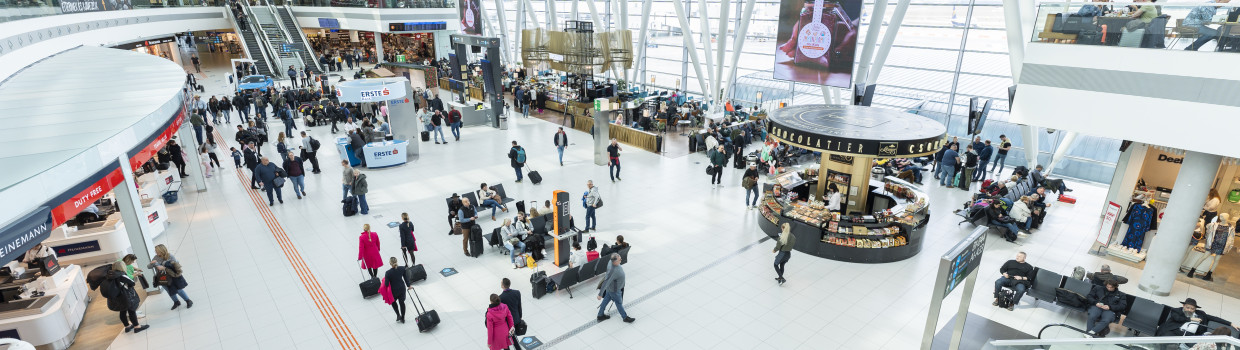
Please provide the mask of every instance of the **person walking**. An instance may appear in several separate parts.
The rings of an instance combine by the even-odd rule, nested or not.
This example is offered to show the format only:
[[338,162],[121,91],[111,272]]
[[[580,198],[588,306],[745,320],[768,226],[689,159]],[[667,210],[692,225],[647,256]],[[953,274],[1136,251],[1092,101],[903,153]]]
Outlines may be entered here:
[[433,127],[434,140],[437,145],[441,143],[446,144],[447,142],[442,129],[442,126],[445,122],[445,118],[441,110],[435,110],[431,117],[431,123]]
[[759,173],[757,169],[757,165],[753,163],[750,163],[742,177],[742,187],[746,190],[745,205],[750,209],[756,209],[759,197],[758,190],[758,179]]
[[516,183],[521,183],[523,179],[522,171],[521,169],[526,161],[527,160],[524,148],[518,145],[517,141],[514,140],[508,154],[512,166],[516,174]]
[[[155,277],[156,285],[162,286],[174,303],[171,309],[175,311],[181,304],[179,297],[185,300],[187,308],[192,308],[193,302],[184,290],[188,284],[183,275],[182,267],[177,260],[167,249],[165,245],[160,244],[155,247],[156,254],[146,268],[155,268],[157,272]],[[161,275],[167,274],[166,283],[161,285]]]
[[191,61],[197,73],[202,73],[201,69],[201,65],[199,55],[195,54],[191,56]]
[[319,141],[308,135],[305,131],[301,131],[300,134],[302,138],[302,158],[309,161],[312,165],[312,173],[317,174],[321,172],[318,162],[317,155],[318,147],[320,147]]
[[990,170],[994,173],[995,178],[1000,174],[1002,169],[1005,165],[1005,161],[1012,144],[1006,135],[1000,135],[1000,140],[998,149]]
[[268,157],[262,157],[260,163],[254,170],[255,175],[262,184],[262,186],[267,195],[269,202],[269,206],[273,206],[277,198],[283,205],[281,186],[277,186],[276,179],[288,175],[285,171],[269,161]]
[[711,165],[711,183],[713,187],[721,187],[722,170],[727,160],[723,145],[718,145],[708,155]]
[[290,65],[287,71],[287,75],[289,79],[291,85],[295,90],[298,85],[298,73],[294,66]]
[[267,98],[263,95],[256,92],[254,95],[253,102],[255,109],[255,120],[260,118],[264,121],[268,120],[266,110],[268,103]]
[[378,268],[383,266],[380,251],[380,241],[377,233],[370,231],[370,224],[363,224],[363,230],[359,236],[359,248],[357,260],[361,263],[361,268],[366,269],[372,278],[377,278]]
[[208,112],[212,115],[212,124],[219,124],[219,115],[220,111],[219,106],[220,104],[218,99],[216,96],[212,96],[206,105]]
[[304,161],[302,157],[293,155],[295,153],[289,151],[283,165],[289,179],[293,185],[293,189],[298,199],[302,199],[302,197],[308,195],[305,190],[304,179]]
[[296,129],[296,120],[293,115],[293,110],[286,106],[279,106],[277,115],[281,120],[285,128],[285,135],[291,136],[294,135],[292,131]]
[[506,349],[514,345],[510,339],[514,332],[515,323],[511,312],[506,304],[502,303],[500,296],[496,294],[490,294],[490,303],[485,315],[485,325],[487,329],[487,344],[489,350],[495,350]]
[[796,237],[790,233],[790,226],[787,222],[781,225],[781,233],[773,250],[776,255],[774,263],[774,267],[777,274],[776,280],[780,286],[785,283],[786,279],[784,278],[785,266],[790,258],[790,254],[796,242]]
[[596,230],[597,221],[596,214],[596,209],[601,206],[601,198],[599,194],[599,190],[593,184],[592,180],[588,180],[587,185],[587,191],[583,198],[586,211],[586,219],[585,226],[582,232],[588,232],[591,230]]
[[402,221],[398,227],[401,245],[402,257],[408,256],[405,261],[406,266],[412,266],[416,264],[416,258],[414,254],[417,250],[416,239],[414,235],[414,226],[410,220],[408,213],[402,213],[401,215]]
[[456,110],[454,106],[449,106],[450,110],[447,115],[449,122],[451,126],[451,131],[456,141],[460,141],[460,130],[462,123],[462,115],[460,111]]
[[626,277],[621,264],[621,256],[617,253],[612,253],[609,258],[611,265],[608,269],[605,276],[600,284],[598,299],[602,301],[598,309],[597,320],[601,322],[610,318],[610,316],[604,314],[606,308],[609,303],[614,303],[624,322],[631,323],[636,319],[629,317],[623,307],[623,293],[626,281]]
[[606,148],[609,158],[609,175],[612,181],[622,180],[620,176],[621,165],[619,159],[619,153],[623,149],[618,146],[618,142],[615,138],[611,139],[610,145]]
[[[521,297],[519,290],[511,289],[511,281],[507,278],[501,279],[501,286],[502,292],[499,294],[501,302],[507,306],[511,314],[514,321],[514,328],[524,327],[524,323],[522,319],[523,315]],[[517,341],[516,335],[520,335],[515,332],[510,336],[514,347],[516,347]]]
[[357,197],[360,208],[359,213],[366,216],[369,212],[369,209],[366,197],[368,190],[367,176],[357,169],[353,169],[353,178],[351,188],[352,193]]
[[238,111],[241,118],[241,122],[244,124],[248,124],[249,120],[250,110],[250,102],[247,95],[243,94],[240,92],[236,92],[233,100],[232,101],[233,105]]
[[138,319],[136,311],[139,306],[140,301],[134,288],[134,281],[126,276],[125,268],[123,263],[117,261],[112,264],[99,288],[102,296],[107,300],[107,305],[110,310],[119,312],[119,316],[124,328],[125,333],[132,332],[136,334],[149,328],[149,325],[140,325]]
[[568,146],[568,142],[566,133],[563,128],[564,127],[560,127],[556,133],[553,137],[553,142],[557,150],[559,158],[559,162],[562,167],[563,165],[563,156],[565,148]]
[[392,307],[397,317],[396,321],[400,323],[405,323],[406,307],[406,290],[411,289],[411,282],[407,278],[406,267],[397,265],[397,257],[389,257],[390,269],[385,272],[383,283],[388,286],[393,301],[389,303]]
[[246,168],[251,171],[251,182],[250,184],[252,189],[258,189],[259,179],[256,172],[257,167],[259,164],[259,160],[257,154],[254,150],[255,146],[253,142],[249,142],[244,145],[243,150],[244,163]]
[[228,96],[224,95],[219,99],[217,108],[224,118],[226,124],[231,124],[230,112],[233,106]]

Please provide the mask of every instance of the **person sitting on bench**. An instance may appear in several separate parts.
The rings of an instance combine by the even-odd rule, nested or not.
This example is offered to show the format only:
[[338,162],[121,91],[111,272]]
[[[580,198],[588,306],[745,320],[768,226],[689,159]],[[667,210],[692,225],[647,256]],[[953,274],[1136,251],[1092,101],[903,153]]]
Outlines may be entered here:
[[588,262],[588,259],[586,253],[582,248],[580,242],[576,242],[572,244],[573,250],[569,258],[569,266],[574,267],[583,265]]
[[503,244],[510,252],[510,260],[514,265],[514,269],[521,267],[516,264],[516,256],[523,253],[526,248],[524,241],[529,231],[528,225],[519,218],[515,222],[510,219],[505,219],[501,228],[501,232]]
[[507,206],[501,204],[503,200],[494,190],[489,189],[486,183],[482,183],[479,190],[475,193],[477,199],[480,201],[479,206],[488,207],[492,210],[491,215],[492,220],[496,221],[495,214],[496,209],[501,209],[505,214],[508,210]]
[[1100,271],[1095,273],[1087,274],[1087,278],[1095,285],[1102,286],[1107,280],[1113,280],[1118,284],[1125,284],[1129,280],[1125,277],[1116,275],[1111,273],[1111,267],[1105,264],[1100,267]]
[[1087,297],[1088,302],[1091,304],[1088,309],[1087,324],[1087,334],[1094,337],[1104,337],[1109,331],[1109,324],[1116,320],[1118,314],[1122,313],[1127,307],[1126,295],[1118,290],[1118,283],[1113,280],[1107,280],[1102,287],[1094,286]]
[[1006,214],[1002,207],[1002,203],[994,199],[986,210],[986,215],[989,223],[1007,231],[1002,232],[1005,238],[1008,242],[1014,242],[1018,236],[1019,229],[1015,224],[1014,219]]
[[1208,322],[1214,322],[1230,326],[1236,329],[1236,325],[1226,320],[1215,316],[1209,315],[1201,311],[1194,298],[1188,298],[1181,302],[1183,308],[1177,309],[1172,309],[1169,313],[1166,319],[1158,328],[1156,332],[1156,336],[1171,336],[1200,335],[1205,333]]
[[1034,184],[1049,188],[1055,191],[1059,194],[1072,191],[1072,189],[1067,188],[1067,187],[1062,179],[1048,179],[1042,173],[1044,169],[1042,165],[1037,165],[1030,175],[1033,176]]
[[1009,287],[1015,292],[1011,304],[1006,308],[1010,311],[1013,310],[1013,306],[1018,303],[1032,283],[1029,278],[1034,272],[1033,266],[1025,262],[1026,256],[1025,252],[1018,252],[1014,259],[1006,262],[1001,266],[1000,271],[1003,276],[995,281],[994,295],[995,299],[992,305],[999,306],[999,298],[1003,296],[1002,288]]

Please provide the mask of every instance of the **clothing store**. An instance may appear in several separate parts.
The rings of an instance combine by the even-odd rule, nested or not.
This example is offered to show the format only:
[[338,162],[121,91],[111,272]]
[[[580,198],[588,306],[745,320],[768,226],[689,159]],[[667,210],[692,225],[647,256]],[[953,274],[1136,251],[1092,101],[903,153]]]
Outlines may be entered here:
[[[1135,142],[1125,142],[1107,197],[1109,202],[1105,210],[1118,213],[1106,249],[1109,256],[1137,263],[1145,259],[1150,243],[1154,238],[1171,194],[1184,157],[1184,151],[1176,149]],[[1212,184],[1191,242],[1186,247],[1188,253],[1181,265],[1181,272],[1208,281],[1213,280],[1213,273],[1217,268],[1240,273],[1240,259],[1232,254],[1236,222],[1240,217],[1240,164],[1234,158],[1224,158]]]

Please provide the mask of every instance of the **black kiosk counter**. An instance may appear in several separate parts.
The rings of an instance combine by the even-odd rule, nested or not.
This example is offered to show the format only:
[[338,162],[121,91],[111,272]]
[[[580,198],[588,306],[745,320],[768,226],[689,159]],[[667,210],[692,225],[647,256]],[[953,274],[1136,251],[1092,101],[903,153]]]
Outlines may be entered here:
[[[771,115],[767,133],[773,138],[788,145],[822,153],[820,168],[777,175],[774,183],[765,185],[759,226],[770,236],[778,237],[782,224],[787,223],[796,239],[794,250],[819,257],[842,261],[865,263],[883,263],[903,260],[919,254],[929,218],[928,196],[916,185],[891,177],[876,180],[871,177],[871,164],[874,158],[909,158],[932,154],[943,144],[946,130],[942,124],[921,116],[873,107],[838,105],[802,105],[777,110]],[[829,185],[838,186],[842,199],[840,212],[827,211],[822,199]]]

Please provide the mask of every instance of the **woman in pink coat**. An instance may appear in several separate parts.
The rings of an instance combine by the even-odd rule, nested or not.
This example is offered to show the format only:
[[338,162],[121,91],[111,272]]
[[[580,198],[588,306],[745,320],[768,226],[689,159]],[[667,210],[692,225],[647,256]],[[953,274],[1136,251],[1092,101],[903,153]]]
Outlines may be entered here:
[[372,278],[377,278],[378,269],[383,265],[380,253],[380,242],[377,233],[371,232],[369,224],[365,224],[362,232],[359,237],[359,247],[358,260],[362,263],[362,268],[367,269]]
[[505,349],[513,345],[510,339],[511,332],[514,328],[514,321],[508,307],[500,301],[500,297],[495,294],[490,294],[490,304],[485,316],[485,324],[487,328],[487,339],[488,349],[493,350]]

